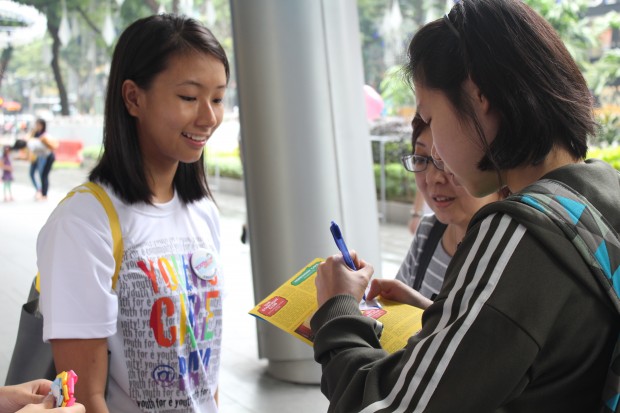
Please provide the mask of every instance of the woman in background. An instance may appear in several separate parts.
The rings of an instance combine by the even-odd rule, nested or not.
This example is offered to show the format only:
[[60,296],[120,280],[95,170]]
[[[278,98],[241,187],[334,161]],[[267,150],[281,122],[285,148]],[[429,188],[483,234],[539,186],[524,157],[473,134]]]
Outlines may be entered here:
[[[46,200],[49,188],[49,177],[55,158],[54,151],[58,146],[58,142],[52,138],[47,133],[47,125],[44,119],[40,118],[35,121],[35,125],[30,138],[27,143],[31,156],[31,162],[29,174],[36,191],[35,199]],[[40,185],[37,181],[35,174],[39,174]]]
[[[409,250],[395,278],[373,279],[371,287],[367,295],[367,299],[372,299],[377,295],[381,295],[385,298],[410,304],[420,308],[427,308],[439,293],[443,283],[446,270],[459,245],[465,236],[467,228],[472,217],[482,206],[500,199],[498,192],[478,199],[470,195],[464,187],[455,184],[453,175],[445,170],[444,162],[431,156],[431,149],[433,145],[433,137],[430,129],[417,113],[412,122],[412,146],[415,152],[402,158],[404,167],[415,174],[416,185],[425,202],[431,209],[433,213],[422,217]],[[423,262],[423,252],[432,253],[428,262]]]

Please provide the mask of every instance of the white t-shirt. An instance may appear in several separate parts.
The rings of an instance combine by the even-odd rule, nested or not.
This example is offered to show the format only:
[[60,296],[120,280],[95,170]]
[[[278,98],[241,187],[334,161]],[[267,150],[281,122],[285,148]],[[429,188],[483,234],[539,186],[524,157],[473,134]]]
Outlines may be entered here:
[[[78,338],[108,338],[110,362],[107,403],[110,412],[218,412],[213,396],[217,388],[220,360],[222,323],[222,277],[220,259],[219,215],[213,202],[206,199],[184,206],[176,194],[170,202],[151,206],[144,204],[128,206],[107,190],[118,213],[123,237],[124,255],[116,289],[112,292],[112,276],[115,264],[112,252],[112,240],[108,218],[101,204],[90,194],[78,193],[64,201],[55,209],[40,232],[37,243],[37,263],[41,276],[41,311],[44,316],[44,340]],[[189,259],[197,252],[205,253],[209,260],[202,260],[208,271],[208,279],[197,278]]]
[[40,137],[32,138],[27,141],[27,146],[30,151],[39,157],[45,157],[49,155],[52,151],[42,142]]

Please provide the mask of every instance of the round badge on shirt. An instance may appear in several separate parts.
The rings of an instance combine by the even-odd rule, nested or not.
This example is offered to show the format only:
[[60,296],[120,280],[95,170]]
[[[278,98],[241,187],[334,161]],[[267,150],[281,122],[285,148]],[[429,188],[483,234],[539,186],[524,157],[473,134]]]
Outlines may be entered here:
[[200,278],[204,280],[210,280],[216,275],[217,271],[217,261],[215,255],[209,251],[201,248],[197,250],[191,255],[190,262],[192,268],[195,274]]

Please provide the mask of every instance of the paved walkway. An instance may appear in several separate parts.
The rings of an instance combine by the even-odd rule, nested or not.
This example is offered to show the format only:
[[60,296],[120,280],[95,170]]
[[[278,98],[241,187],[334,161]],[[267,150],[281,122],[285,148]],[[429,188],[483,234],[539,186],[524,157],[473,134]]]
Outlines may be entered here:
[[[327,410],[328,403],[316,385],[298,385],[275,380],[264,372],[268,361],[258,359],[255,319],[246,313],[254,305],[249,246],[241,244],[239,239],[241,226],[245,219],[245,198],[216,192],[215,196],[221,211],[221,221],[223,261],[226,268],[227,284],[231,287],[224,303],[224,321],[223,354],[220,391],[221,409],[222,413],[255,413],[272,411],[283,413],[315,413]],[[34,201],[34,191],[27,175],[28,162],[15,161],[14,202],[2,203],[0,197],[0,280],[3,286],[0,298],[0,384],[4,382],[13,346],[21,308],[36,270],[36,258],[35,247],[38,231],[55,205],[69,189],[86,180],[87,169],[65,169],[52,171],[49,199],[45,202]],[[380,230],[382,253],[382,271],[385,277],[393,276],[408,248],[411,238],[405,226],[382,224]]]

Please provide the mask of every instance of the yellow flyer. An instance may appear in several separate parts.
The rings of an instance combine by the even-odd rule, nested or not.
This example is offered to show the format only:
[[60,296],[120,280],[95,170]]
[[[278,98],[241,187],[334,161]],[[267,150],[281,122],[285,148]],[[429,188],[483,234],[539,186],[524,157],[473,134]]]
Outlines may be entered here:
[[[249,313],[268,322],[310,345],[313,345],[313,333],[310,327],[310,320],[317,309],[315,279],[318,265],[324,260],[320,258],[316,258],[301,269],[293,276],[257,305]],[[374,307],[363,306],[360,310],[363,315],[376,319],[382,323],[384,327],[380,341],[384,349],[391,353],[403,348],[406,344],[408,339],[420,329],[423,310],[404,304],[377,298],[378,306]]]

